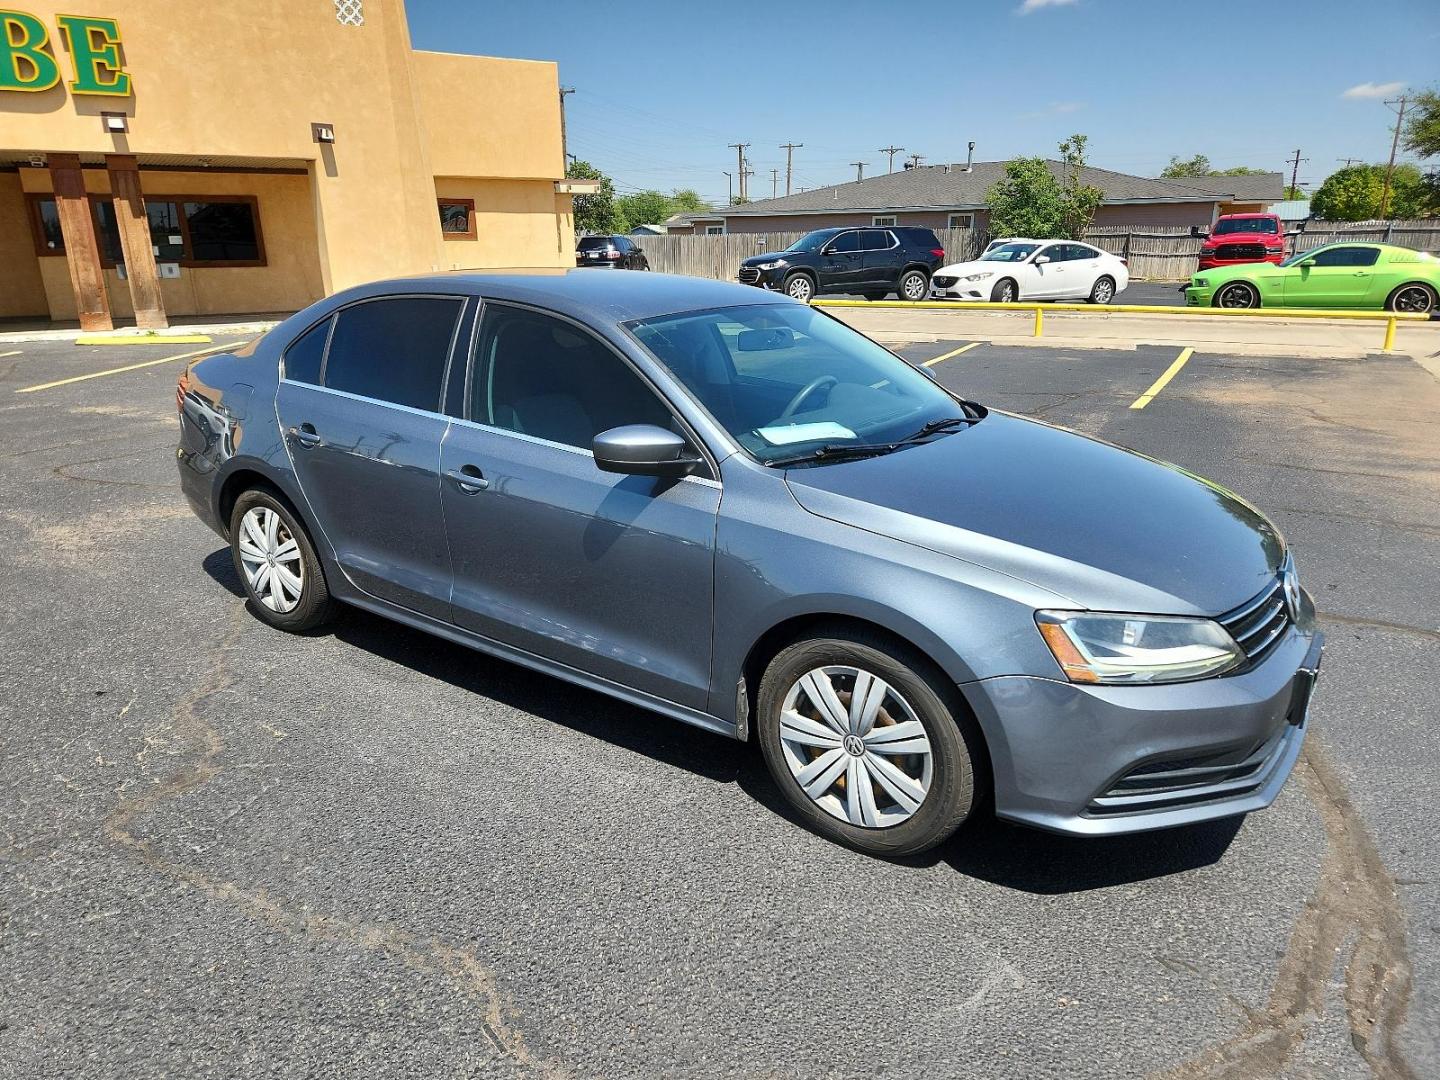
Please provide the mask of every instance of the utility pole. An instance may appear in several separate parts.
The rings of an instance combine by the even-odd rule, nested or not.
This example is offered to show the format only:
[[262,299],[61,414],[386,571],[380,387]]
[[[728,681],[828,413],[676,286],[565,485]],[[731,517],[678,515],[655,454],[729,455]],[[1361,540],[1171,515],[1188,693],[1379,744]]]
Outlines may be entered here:
[[560,112],[562,135],[562,150],[564,157],[562,164],[571,159],[568,150],[568,143],[566,129],[566,97],[576,91],[573,87],[567,88],[562,86],[559,90]]
[[1386,105],[1392,107],[1398,105],[1397,115],[1391,149],[1385,175],[1379,217],[1384,220],[1388,211],[1395,160],[1400,135],[1407,106],[1408,94],[1402,94],[1398,101],[1384,101]]
[[751,144],[728,144],[728,148],[737,149],[737,174],[739,181],[739,194],[742,202],[746,201],[746,193],[747,189],[746,178],[745,151]]
[[901,147],[891,146],[890,147],[882,148],[876,152],[884,153],[889,155],[889,160],[887,169],[887,173],[893,173],[893,162],[895,154],[903,151],[905,148]]
[[856,179],[858,183],[863,180],[863,170],[866,163],[862,161],[849,163],[857,167],[857,175]]
[[924,155],[913,153],[907,157],[911,168],[918,168],[925,157]]
[[778,195],[778,174],[779,172],[778,167],[770,170],[772,174],[772,199]]
[[1290,188],[1292,191],[1297,189],[1298,169],[1298,165],[1302,162],[1308,163],[1309,159],[1305,159],[1300,156],[1301,152],[1299,148],[1294,151],[1293,159],[1287,159],[1287,163],[1292,164],[1292,178]]
[[779,147],[787,151],[786,168],[785,167],[786,179],[786,194],[788,197],[791,193],[792,167],[793,149],[802,148],[804,144],[786,143]]
[[727,171],[723,173],[727,178],[727,205],[733,205],[734,193],[733,187],[734,181],[734,174]]
[[1349,157],[1345,158],[1338,158],[1337,160],[1342,162],[1345,167],[1348,167],[1358,162],[1362,162],[1364,158],[1354,158]]

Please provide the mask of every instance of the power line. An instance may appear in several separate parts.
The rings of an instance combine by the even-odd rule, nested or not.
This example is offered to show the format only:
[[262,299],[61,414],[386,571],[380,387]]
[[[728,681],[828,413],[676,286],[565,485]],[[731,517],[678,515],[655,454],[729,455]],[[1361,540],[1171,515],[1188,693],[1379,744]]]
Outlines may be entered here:
[[876,151],[890,155],[887,169],[887,173],[893,173],[893,162],[895,154],[901,152],[906,148],[902,147],[890,146]]
[[793,149],[802,148],[804,144],[787,143],[780,146],[781,149],[785,149],[787,153],[786,162],[786,195],[789,196],[791,192]]

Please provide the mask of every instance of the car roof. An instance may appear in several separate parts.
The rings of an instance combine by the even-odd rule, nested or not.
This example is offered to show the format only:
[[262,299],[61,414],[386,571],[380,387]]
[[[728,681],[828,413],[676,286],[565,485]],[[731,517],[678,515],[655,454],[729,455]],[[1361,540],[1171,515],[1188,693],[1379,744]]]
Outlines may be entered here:
[[333,306],[378,296],[423,292],[478,294],[489,299],[534,304],[584,321],[623,322],[680,312],[730,306],[799,303],[783,295],[747,285],[688,276],[634,271],[581,268],[521,268],[489,271],[459,271],[386,280],[358,286],[332,297]]

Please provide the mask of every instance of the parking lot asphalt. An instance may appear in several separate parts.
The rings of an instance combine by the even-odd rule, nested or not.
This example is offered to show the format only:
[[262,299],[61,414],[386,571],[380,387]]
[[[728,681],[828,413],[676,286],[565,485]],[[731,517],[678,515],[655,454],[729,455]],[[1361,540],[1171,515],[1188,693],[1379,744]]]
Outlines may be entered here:
[[[900,865],[871,860],[813,837],[790,817],[753,750],[355,611],[321,635],[286,637],[247,613],[224,544],[190,515],[175,486],[173,389],[178,360],[23,394],[15,390],[166,356],[162,350],[22,343],[0,361],[0,577],[7,600],[0,629],[0,1077],[319,1076],[627,1076],[1416,1077],[1440,1074],[1440,901],[1433,673],[1440,668],[1440,382],[1406,357],[1331,361],[1194,354],[1143,408],[1131,408],[1177,360],[1177,349],[1117,351],[974,346],[929,369],[964,395],[1172,459],[1253,499],[1286,533],[1329,636],[1305,757],[1273,808],[1246,819],[1130,838],[1080,841],[979,822],[932,856]],[[901,348],[917,364],[970,344],[960,339]]]

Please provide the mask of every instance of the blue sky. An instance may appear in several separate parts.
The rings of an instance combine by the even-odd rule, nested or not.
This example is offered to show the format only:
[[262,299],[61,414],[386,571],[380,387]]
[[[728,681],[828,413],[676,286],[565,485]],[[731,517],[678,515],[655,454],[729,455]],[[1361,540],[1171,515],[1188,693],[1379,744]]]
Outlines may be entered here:
[[562,84],[577,88],[568,103],[570,151],[606,170],[620,189],[692,187],[709,199],[723,201],[736,156],[725,144],[749,142],[752,198],[770,195],[772,168],[785,166],[781,143],[795,141],[795,185],[809,187],[854,179],[853,161],[866,161],[866,176],[886,168],[879,146],[903,146],[932,164],[965,159],[967,140],[977,141],[976,160],[1054,154],[1056,142],[1075,130],[1089,135],[1091,164],[1155,176],[1172,155],[1206,154],[1217,167],[1242,164],[1281,170],[1296,146],[1302,150],[1301,180],[1317,184],[1346,157],[1385,161],[1393,115],[1381,102],[1403,86],[1440,85],[1440,0],[1309,0],[1283,5],[1243,0],[952,0],[894,8],[877,0],[706,5],[646,0],[551,0],[541,3],[406,0],[416,48],[558,61]]

